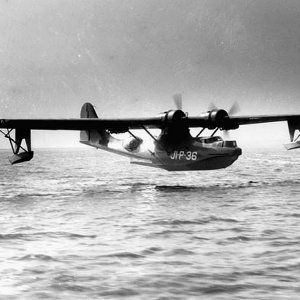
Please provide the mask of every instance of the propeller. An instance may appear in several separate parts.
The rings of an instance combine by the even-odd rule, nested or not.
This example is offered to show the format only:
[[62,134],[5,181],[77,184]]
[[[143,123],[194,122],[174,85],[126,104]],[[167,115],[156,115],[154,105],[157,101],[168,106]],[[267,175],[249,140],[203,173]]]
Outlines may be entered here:
[[[238,102],[235,101],[231,106],[229,110],[227,111],[229,116],[232,115],[233,115],[239,112],[240,111],[240,107],[238,103]],[[209,105],[208,110],[210,111],[214,110],[218,110],[219,109],[215,104],[211,102]]]
[[[238,103],[238,102],[235,101],[231,106],[229,110],[228,109],[228,113],[229,117],[233,115],[238,113],[240,111],[240,107]],[[227,140],[228,138],[229,140],[230,136],[229,130],[224,130],[224,136]]]
[[231,137],[229,131],[230,130],[223,130],[223,134],[225,138],[226,139],[230,139]]
[[229,116],[232,115],[236,114],[241,110],[239,105],[238,102],[235,101],[232,105],[230,109],[228,110],[228,114]]
[[218,110],[218,108],[215,104],[211,102],[208,107],[209,112],[210,111],[214,110]]
[[[235,101],[231,106],[228,111],[228,113],[229,117],[233,115],[238,113],[240,111],[240,107],[238,103],[238,102]],[[211,111],[214,110],[218,110],[218,108],[214,103],[210,103],[208,108],[210,112]],[[226,138],[230,138],[229,130],[223,130],[224,137]]]
[[182,110],[182,94],[175,94],[173,97],[174,103],[177,109],[178,110]]

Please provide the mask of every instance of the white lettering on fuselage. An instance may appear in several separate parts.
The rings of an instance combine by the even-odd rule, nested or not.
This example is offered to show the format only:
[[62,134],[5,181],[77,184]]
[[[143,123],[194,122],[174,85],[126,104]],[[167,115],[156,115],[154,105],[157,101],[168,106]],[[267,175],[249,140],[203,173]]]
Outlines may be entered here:
[[182,151],[174,151],[170,156],[171,159],[174,160],[197,160],[197,152],[188,151],[184,151],[180,150]]

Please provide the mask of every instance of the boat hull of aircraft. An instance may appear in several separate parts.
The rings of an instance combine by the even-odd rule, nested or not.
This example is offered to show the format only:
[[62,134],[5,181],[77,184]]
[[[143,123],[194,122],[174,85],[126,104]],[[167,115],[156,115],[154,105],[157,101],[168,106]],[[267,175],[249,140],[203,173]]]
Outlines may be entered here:
[[150,166],[164,169],[168,171],[189,171],[210,170],[214,170],[219,169],[226,168],[234,163],[238,158],[240,154],[236,154],[231,156],[218,156],[208,157],[206,154],[202,156],[201,150],[197,152],[199,158],[195,161],[191,162],[183,160],[174,162],[169,156],[162,155],[159,160],[153,159],[151,163],[147,163],[138,161],[131,161],[132,164],[134,164],[146,166]]
[[[141,142],[136,149],[128,149],[127,144],[128,146],[129,141],[123,140],[119,140],[109,135],[107,143],[100,139],[102,135],[95,133],[84,136],[93,138],[79,141],[88,146],[131,158],[131,164],[161,168],[168,171],[211,170],[226,168],[235,162],[242,153],[242,150],[236,146],[236,141],[223,141],[220,137],[216,137],[209,143],[203,143],[212,139],[211,137],[205,138],[191,138],[175,148],[171,149],[158,149],[161,148],[158,144],[153,152],[144,148]],[[134,141],[134,137],[131,141]],[[231,146],[230,148],[227,144]]]

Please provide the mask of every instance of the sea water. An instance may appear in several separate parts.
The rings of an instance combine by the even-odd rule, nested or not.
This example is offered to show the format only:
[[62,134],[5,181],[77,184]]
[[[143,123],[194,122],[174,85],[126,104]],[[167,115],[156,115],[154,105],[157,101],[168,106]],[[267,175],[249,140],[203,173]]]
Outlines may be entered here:
[[288,152],[284,150],[247,150],[230,168],[214,171],[172,172],[133,165],[125,158],[90,148],[82,149],[67,149],[37,150],[32,162],[12,166],[7,162],[8,151],[0,151],[0,299],[223,299],[300,299],[300,151]]

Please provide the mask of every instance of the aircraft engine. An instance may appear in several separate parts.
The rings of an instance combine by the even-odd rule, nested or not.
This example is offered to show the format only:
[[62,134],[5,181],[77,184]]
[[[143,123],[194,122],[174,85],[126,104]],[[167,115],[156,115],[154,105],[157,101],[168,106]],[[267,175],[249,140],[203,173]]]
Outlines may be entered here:
[[167,124],[177,123],[181,121],[184,117],[186,117],[185,113],[181,110],[171,110],[166,112],[165,112],[160,115],[163,121]]
[[203,114],[199,117],[203,117],[207,122],[207,127],[208,129],[212,129],[219,128],[223,130],[237,129],[239,126],[231,120],[228,114],[225,110],[221,109],[214,109]]
[[209,119],[208,119],[210,123],[214,128],[218,127],[222,127],[223,124],[225,119],[228,118],[228,114],[225,110],[221,109],[217,110],[213,110],[210,112],[209,113]]

